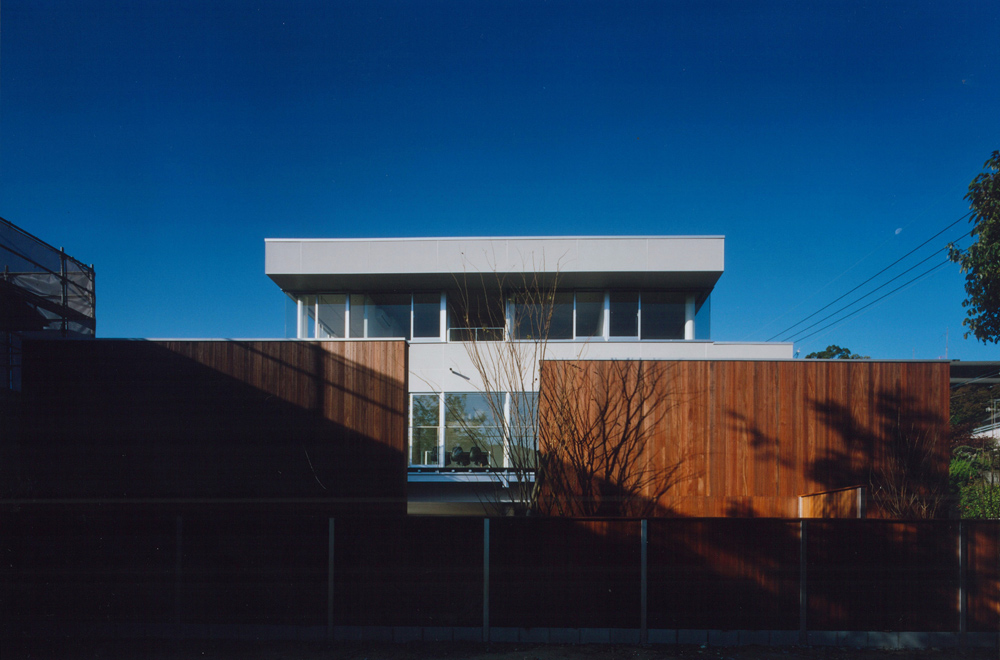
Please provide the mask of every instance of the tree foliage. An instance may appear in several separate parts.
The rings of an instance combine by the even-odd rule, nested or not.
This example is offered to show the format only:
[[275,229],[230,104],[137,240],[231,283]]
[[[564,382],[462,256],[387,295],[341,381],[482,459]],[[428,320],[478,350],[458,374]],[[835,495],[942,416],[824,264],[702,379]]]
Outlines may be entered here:
[[960,264],[962,272],[966,275],[965,287],[968,298],[962,303],[967,311],[967,318],[962,322],[969,330],[964,336],[973,335],[982,342],[1000,342],[1000,151],[994,151],[983,167],[984,171],[976,176],[964,198],[970,201],[971,212],[970,221],[974,223],[969,235],[976,241],[965,250],[949,245],[951,259]]
[[949,473],[952,490],[958,501],[958,514],[964,518],[1000,518],[1000,459],[995,448],[958,447],[955,451],[951,460]]
[[968,425],[973,427],[983,425],[989,421],[989,413],[986,409],[991,406],[993,399],[1000,399],[1000,390],[994,392],[994,386],[990,384],[968,384],[955,389],[950,395],[950,422],[952,426],[959,426]]
[[870,359],[870,356],[865,356],[851,352],[850,348],[842,347],[835,345],[829,345],[825,350],[811,353],[805,356],[808,359]]

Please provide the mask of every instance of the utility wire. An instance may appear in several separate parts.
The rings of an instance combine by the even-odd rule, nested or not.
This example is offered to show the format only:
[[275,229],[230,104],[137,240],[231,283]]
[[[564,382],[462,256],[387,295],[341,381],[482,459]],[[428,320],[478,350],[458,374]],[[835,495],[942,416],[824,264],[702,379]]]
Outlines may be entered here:
[[784,334],[818,314],[862,287],[900,262],[941,235],[943,233],[971,215],[972,211],[968,212],[909,252],[904,255],[863,282],[803,319],[771,337],[766,341],[771,341]]
[[[783,341],[791,341],[796,336],[820,324],[850,307],[871,295],[928,261],[941,252],[949,249],[946,247],[932,253],[928,256],[880,285],[867,293],[812,324],[786,337]],[[964,237],[963,233],[956,241]]]
[[830,323],[826,326],[798,339],[798,341],[803,341],[808,338],[853,316],[884,299],[943,266],[953,262],[949,259],[946,260],[927,270],[901,285],[895,289],[886,293],[875,300],[861,307],[847,315]]

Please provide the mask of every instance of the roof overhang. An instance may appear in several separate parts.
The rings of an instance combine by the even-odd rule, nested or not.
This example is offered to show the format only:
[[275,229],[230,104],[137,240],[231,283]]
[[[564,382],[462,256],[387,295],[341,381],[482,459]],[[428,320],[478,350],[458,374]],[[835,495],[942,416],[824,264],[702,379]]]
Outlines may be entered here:
[[538,237],[496,238],[307,239],[265,239],[265,272],[284,291],[412,290],[456,288],[467,278],[481,279],[484,286],[523,284],[525,275],[547,284],[558,278],[559,287],[572,288],[712,289],[724,271],[724,236],[661,236],[653,237]]
[[950,381],[953,386],[972,384],[995,384],[1000,383],[1000,361],[965,361],[953,360],[950,364]]

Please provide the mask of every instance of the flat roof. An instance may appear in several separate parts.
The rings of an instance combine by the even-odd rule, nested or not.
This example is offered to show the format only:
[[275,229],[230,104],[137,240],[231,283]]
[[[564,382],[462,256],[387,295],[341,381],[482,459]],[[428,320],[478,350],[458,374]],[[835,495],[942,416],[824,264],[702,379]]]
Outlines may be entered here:
[[570,288],[609,287],[712,289],[724,270],[724,236],[575,236],[567,237],[465,237],[346,239],[265,239],[265,273],[285,291],[312,291],[453,288],[460,277],[536,274],[546,281],[558,278],[561,286]]
[[950,364],[950,380],[952,385],[981,384],[995,384],[1000,383],[1000,361],[970,361],[952,360]]

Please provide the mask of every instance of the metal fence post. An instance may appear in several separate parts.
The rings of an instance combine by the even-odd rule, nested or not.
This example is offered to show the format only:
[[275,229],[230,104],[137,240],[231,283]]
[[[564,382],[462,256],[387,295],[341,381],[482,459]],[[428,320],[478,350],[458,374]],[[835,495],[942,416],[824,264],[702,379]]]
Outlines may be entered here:
[[327,597],[327,639],[333,639],[334,635],[334,522],[334,518],[329,518],[328,523],[328,556]]
[[490,636],[489,607],[489,586],[490,578],[489,574],[490,556],[490,522],[489,518],[484,518],[484,534],[483,541],[484,545],[483,554],[483,642],[489,642]]
[[648,530],[648,521],[644,518],[641,522],[641,582],[640,597],[641,601],[640,632],[640,644],[648,644],[647,596],[647,585],[648,581],[647,562]]
[[966,641],[968,596],[967,591],[967,567],[968,557],[967,534],[967,528],[960,519],[958,525],[958,532],[959,590],[958,588],[959,624],[959,629],[961,641],[961,645],[964,646]]
[[799,585],[799,641],[801,645],[806,645],[808,641],[807,611],[807,531],[805,519],[800,519],[799,524],[800,558]]
[[175,556],[173,606],[173,618],[175,624],[181,624],[183,568],[183,516],[177,515],[175,518]]

